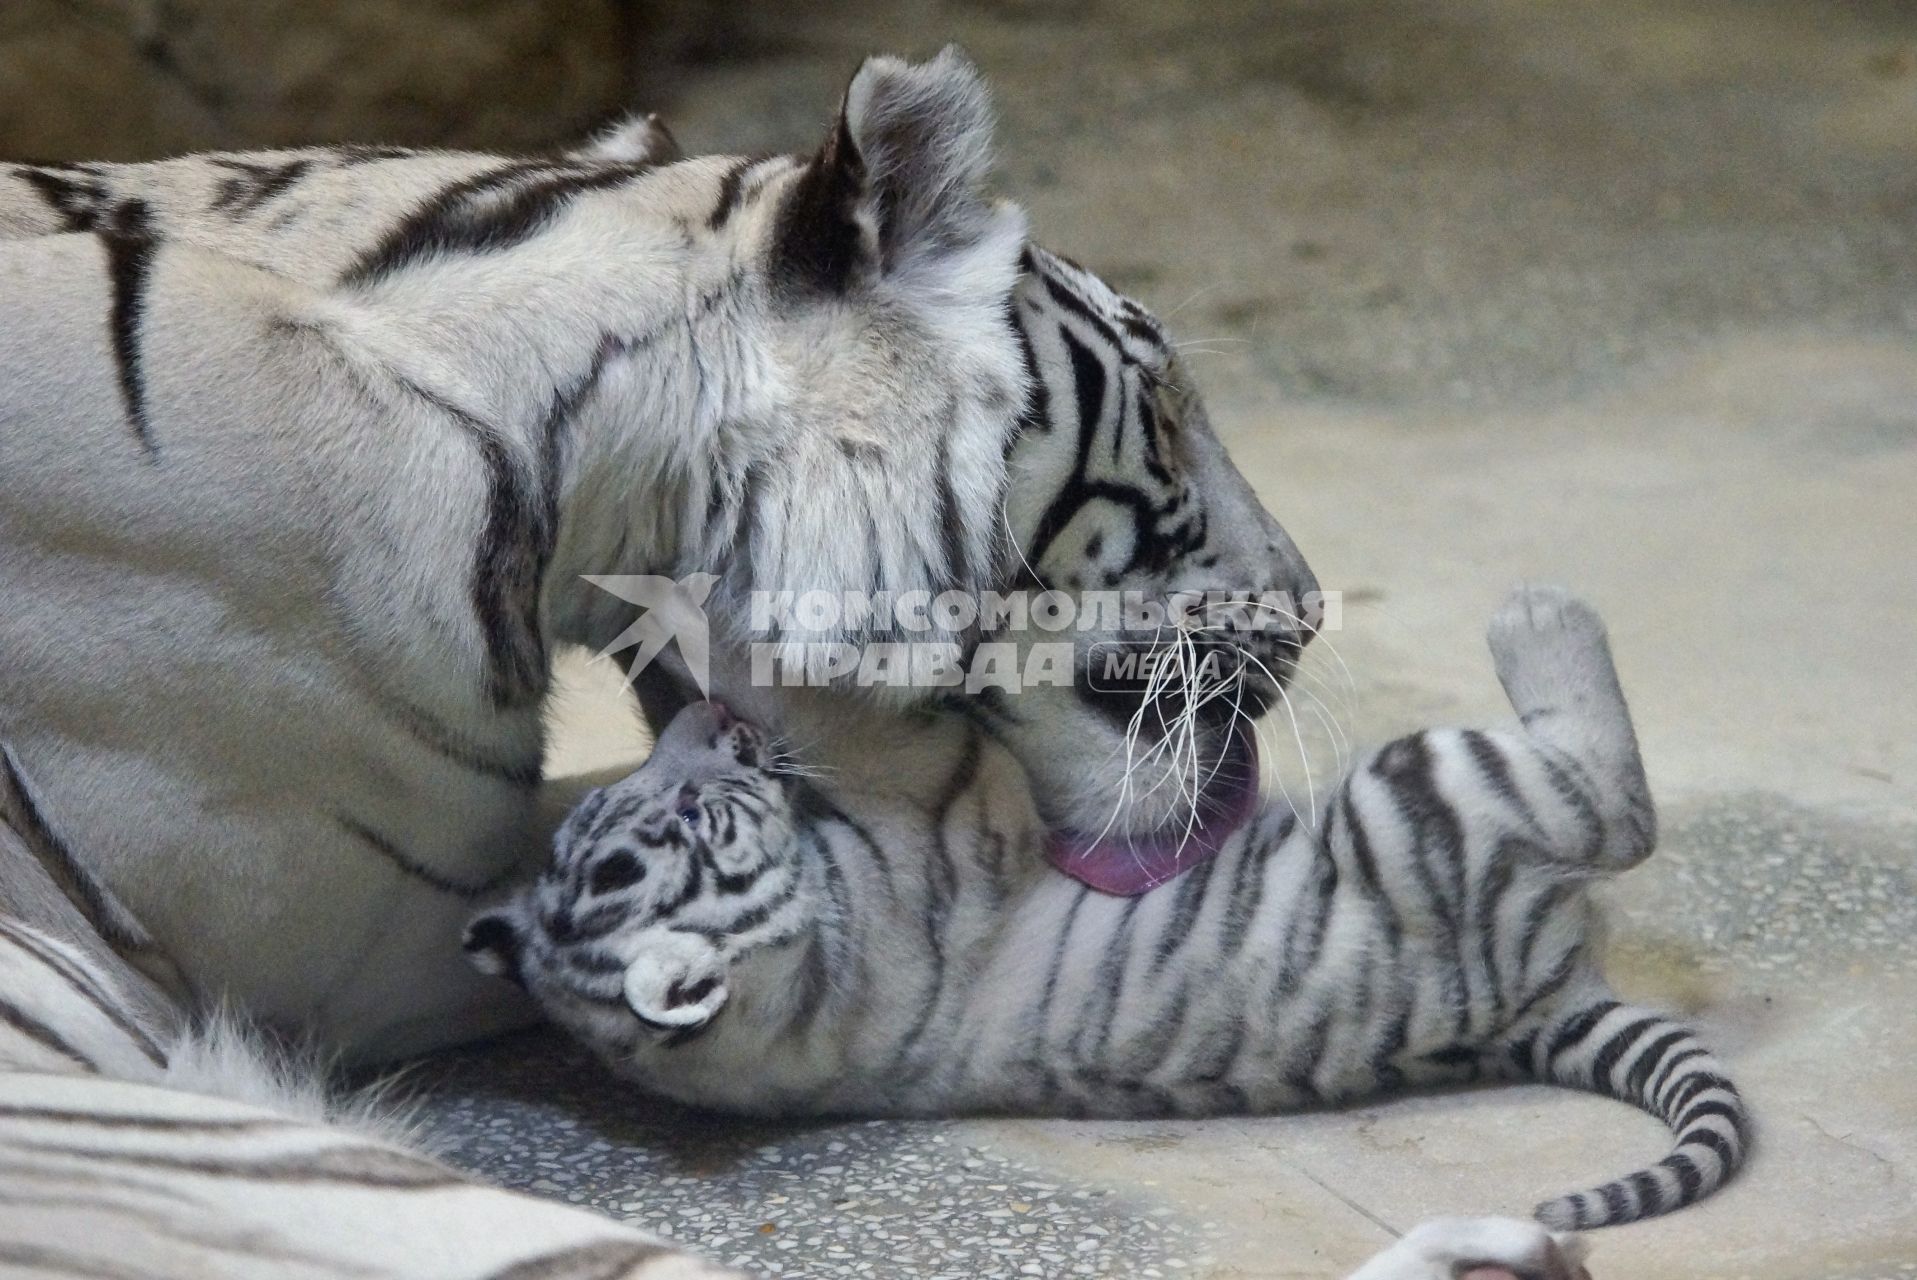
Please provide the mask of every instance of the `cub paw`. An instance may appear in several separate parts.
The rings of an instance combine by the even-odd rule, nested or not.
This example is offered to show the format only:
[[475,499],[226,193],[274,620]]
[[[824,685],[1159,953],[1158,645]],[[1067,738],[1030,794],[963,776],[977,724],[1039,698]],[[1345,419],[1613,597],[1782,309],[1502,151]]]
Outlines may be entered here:
[[1492,620],[1487,637],[1497,674],[1521,715],[1542,711],[1566,710],[1595,695],[1605,695],[1616,688],[1616,680],[1603,621],[1593,608],[1560,587],[1527,585],[1515,588]]
[[1535,1222],[1504,1218],[1440,1218],[1421,1224],[1354,1274],[1350,1280],[1591,1280],[1582,1264],[1586,1246],[1577,1236],[1553,1233]]
[[623,985],[624,999],[638,1021],[662,1033],[682,1033],[703,1029],[720,1011],[728,1000],[727,967],[721,954],[709,941],[699,935],[668,929],[648,930],[635,941]]
[[1594,608],[1563,588],[1551,585],[1525,584],[1513,589],[1491,622],[1488,639],[1494,655],[1520,655],[1526,650],[1543,649],[1553,651],[1605,644],[1605,626]]

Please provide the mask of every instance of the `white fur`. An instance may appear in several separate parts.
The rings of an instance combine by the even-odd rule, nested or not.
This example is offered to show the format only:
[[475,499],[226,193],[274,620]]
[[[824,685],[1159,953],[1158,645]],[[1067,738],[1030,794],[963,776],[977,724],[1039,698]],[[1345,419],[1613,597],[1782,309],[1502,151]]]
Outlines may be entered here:
[[[498,157],[429,153],[370,161],[325,150],[0,173],[0,596],[33,604],[0,612],[0,733],[64,840],[147,930],[195,995],[311,1032],[358,1059],[398,1055],[524,1020],[527,1008],[476,979],[455,953],[466,898],[434,886],[492,884],[541,851],[545,833],[532,787],[499,776],[539,768],[541,655],[562,642],[604,646],[631,614],[582,575],[722,569],[718,622],[737,624],[747,589],[926,589],[950,582],[937,513],[942,485],[955,493],[975,578],[995,572],[1003,450],[1023,378],[1004,310],[1023,233],[1022,217],[979,196],[989,126],[976,73],[950,54],[924,69],[879,59],[861,71],[850,94],[880,125],[849,124],[907,217],[890,224],[899,256],[822,295],[781,280],[780,213],[806,168],[792,159],[755,165],[745,200],[718,231],[708,223],[730,161],[720,157],[610,175],[555,207],[535,233],[497,248],[418,253],[387,271],[356,270],[398,226],[447,189],[505,171]],[[476,547],[489,537],[500,465],[536,508],[550,461],[558,518],[518,697],[489,693],[499,668],[475,604]],[[45,198],[49,179],[99,190],[97,224],[141,201],[152,240],[138,330],[148,441],[138,439],[113,353],[114,244]],[[306,168],[286,191],[238,213],[228,195],[240,166]],[[471,198],[475,218],[503,209],[538,173]],[[555,449],[547,436],[555,403],[579,393]],[[873,442],[883,463],[849,463],[844,440]]]

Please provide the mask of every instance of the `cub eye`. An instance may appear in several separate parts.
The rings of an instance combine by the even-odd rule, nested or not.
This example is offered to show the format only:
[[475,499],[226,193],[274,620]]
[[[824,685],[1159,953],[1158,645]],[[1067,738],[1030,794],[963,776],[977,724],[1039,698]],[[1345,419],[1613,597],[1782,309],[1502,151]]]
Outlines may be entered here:
[[697,803],[697,793],[689,786],[681,790],[676,816],[689,827],[697,827],[702,819],[702,811]]
[[589,880],[590,891],[595,895],[613,892],[638,883],[645,876],[645,867],[632,853],[621,850],[606,856],[594,867]]

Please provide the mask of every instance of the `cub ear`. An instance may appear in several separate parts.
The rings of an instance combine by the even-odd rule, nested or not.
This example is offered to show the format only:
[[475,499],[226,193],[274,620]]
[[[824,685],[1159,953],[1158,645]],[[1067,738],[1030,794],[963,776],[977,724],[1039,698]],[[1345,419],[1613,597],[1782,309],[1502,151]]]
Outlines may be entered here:
[[506,909],[487,912],[475,918],[466,926],[462,946],[470,962],[482,972],[507,979],[524,988],[525,984],[522,970],[523,938],[520,925]]
[[635,113],[613,122],[597,131],[583,144],[566,152],[568,159],[617,163],[666,165],[684,157],[679,145],[658,115],[649,113]]
[[777,228],[775,252],[790,279],[833,293],[866,279],[899,274],[936,261],[955,262],[1002,229],[1010,217],[1022,236],[1022,217],[995,206],[982,189],[991,165],[993,122],[988,92],[977,70],[950,46],[931,61],[915,65],[887,56],[868,58],[852,79],[835,125],[787,197]]

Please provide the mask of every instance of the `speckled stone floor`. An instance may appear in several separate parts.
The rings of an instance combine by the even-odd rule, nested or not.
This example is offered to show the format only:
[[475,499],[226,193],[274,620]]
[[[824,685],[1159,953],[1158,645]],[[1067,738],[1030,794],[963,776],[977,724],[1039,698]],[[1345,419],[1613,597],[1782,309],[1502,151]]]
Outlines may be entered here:
[[[1685,1011],[1720,1045],[1760,1116],[1761,1144],[1744,1179],[1696,1210],[1596,1237],[1596,1280],[1833,1280],[1917,1273],[1917,572],[1917,10],[1893,0],[1834,5],[1764,0],[1521,0],[1150,3],[1146,0],[849,1],[832,15],[771,17],[746,58],[701,69],[672,110],[679,137],[697,149],[804,145],[861,51],[963,41],[1001,89],[1008,191],[1029,203],[1041,235],[1173,316],[1234,454],[1347,607],[1344,630],[1313,650],[1312,681],[1350,739],[1369,742],[1418,723],[1494,721],[1504,714],[1480,634],[1503,589],[1521,576],[1566,582],[1605,612],[1664,816],[1660,853],[1611,888],[1614,978],[1627,995]],[[532,1036],[434,1063],[431,1111],[457,1158],[515,1185],[590,1203],[763,1271],[789,1275],[1338,1277],[1417,1219],[1439,1212],[1508,1212],[1643,1163],[1665,1149],[1658,1125],[1613,1103],[1533,1087],[1414,1098],[1330,1114],[1179,1124],[955,1122],[769,1130],[688,1119],[627,1095],[550,1039]],[[632,758],[641,748],[605,674],[577,664],[559,720],[562,769]],[[1308,735],[1313,769],[1334,768],[1335,743]]]

